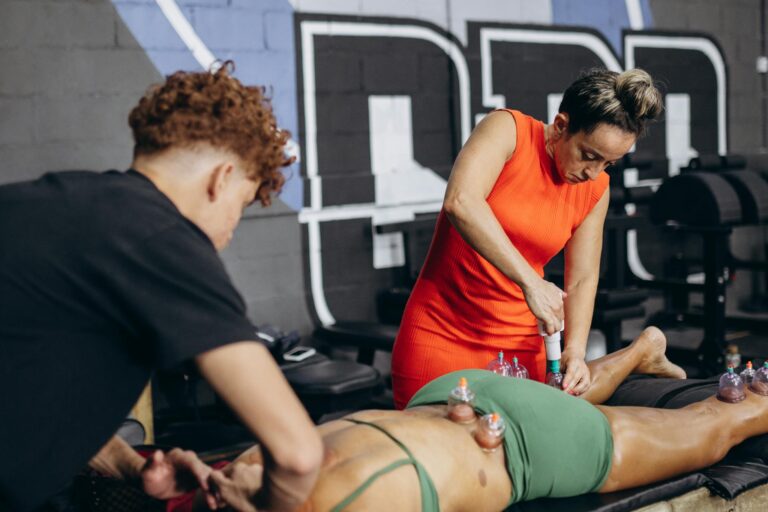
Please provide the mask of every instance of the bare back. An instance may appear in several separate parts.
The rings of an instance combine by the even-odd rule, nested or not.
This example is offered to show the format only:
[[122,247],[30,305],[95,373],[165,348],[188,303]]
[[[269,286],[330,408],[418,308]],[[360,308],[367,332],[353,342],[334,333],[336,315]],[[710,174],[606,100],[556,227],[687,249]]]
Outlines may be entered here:
[[[444,511],[465,511],[502,510],[510,500],[512,485],[506,470],[504,452],[501,447],[490,453],[483,451],[471,436],[475,425],[463,425],[447,420],[444,406],[427,406],[403,411],[361,411],[345,418],[374,423],[402,442],[425,468],[434,483],[440,499],[440,508]],[[311,510],[320,511],[330,510],[348,496],[375,472],[398,460],[408,458],[405,452],[393,441],[375,428],[338,419],[319,427],[328,455],[322,469],[318,484],[310,497]],[[381,476],[344,510],[352,511],[380,509],[384,503],[389,510],[419,512],[421,488],[413,465],[405,465]]]

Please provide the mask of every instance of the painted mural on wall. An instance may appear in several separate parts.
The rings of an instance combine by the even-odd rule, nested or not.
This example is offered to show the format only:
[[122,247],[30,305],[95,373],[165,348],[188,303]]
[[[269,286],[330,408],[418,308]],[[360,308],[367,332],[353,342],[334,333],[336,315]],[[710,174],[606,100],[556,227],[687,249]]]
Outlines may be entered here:
[[[642,66],[664,84],[666,115],[635,148],[638,153],[669,160],[668,173],[697,154],[727,151],[726,103],[727,69],[717,44],[705,34],[655,32],[651,28],[651,14],[646,1],[588,1],[575,8],[573,1],[529,2],[480,2],[466,13],[461,2],[450,3],[451,11],[426,9],[427,2],[390,5],[386,2],[350,3],[349,10],[321,1],[160,0],[144,4],[114,0],[119,12],[161,72],[209,67],[216,59],[235,59],[240,79],[273,87],[277,119],[293,133],[301,163],[282,198],[295,211],[304,231],[303,247],[307,258],[306,280],[313,311],[320,322],[375,319],[375,292],[400,281],[414,241],[395,227],[438,212],[452,162],[477,121],[492,109],[511,107],[547,121],[555,114],[562,91],[583,69],[598,66],[619,70]],[[634,239],[629,240],[630,265],[637,275],[648,277]],[[633,173],[626,178],[642,185],[661,176]],[[584,12],[601,13],[583,20]]]

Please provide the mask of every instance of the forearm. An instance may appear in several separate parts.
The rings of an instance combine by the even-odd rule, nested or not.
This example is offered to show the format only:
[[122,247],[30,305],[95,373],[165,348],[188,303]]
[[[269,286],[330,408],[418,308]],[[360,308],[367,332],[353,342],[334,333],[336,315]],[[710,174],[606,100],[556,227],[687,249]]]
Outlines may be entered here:
[[607,188],[601,198],[576,231],[566,246],[565,257],[565,290],[567,294],[565,304],[566,350],[583,358],[592,321],[596,292],[599,280],[603,233],[603,226],[609,202],[609,191]]
[[507,277],[521,287],[525,288],[541,278],[509,239],[489,205],[484,199],[467,197],[458,194],[447,197],[444,205],[446,214],[456,230],[470,246]]
[[301,474],[275,466],[268,464],[265,472],[264,487],[257,501],[257,510],[293,512],[299,508],[307,501],[316,481],[319,471]]
[[229,345],[199,356],[197,361],[202,373],[218,393],[232,408],[260,442],[265,461],[265,489],[261,496],[268,510],[294,510],[306,500],[317,477],[322,459],[322,444],[316,428],[266,349],[260,344],[247,342]]
[[118,436],[113,436],[89,462],[89,466],[99,472],[106,475],[126,480],[137,480],[145,463],[145,459],[134,450],[123,440]]
[[592,321],[597,284],[597,276],[587,276],[570,284],[566,278],[565,321],[565,349],[570,352],[583,358],[586,352],[586,346]]
[[[268,455],[263,452],[260,445],[255,445],[237,457],[233,464],[241,463],[248,465],[266,466],[265,476],[263,488],[255,500],[259,509],[274,510],[294,510],[307,500],[300,502],[296,495],[308,495],[311,491],[315,481],[316,475],[298,475],[298,480],[293,472],[287,471],[275,465]],[[297,484],[301,487],[298,493],[293,492]]]
[[[257,503],[259,510],[293,512],[308,499],[318,477],[322,455],[322,443],[315,427],[306,415],[300,403],[286,384],[285,395],[290,395],[295,401],[292,407],[286,407],[286,403],[282,401],[282,406],[285,411],[295,408],[293,425],[284,425],[280,431],[285,436],[270,447],[268,440],[262,437],[264,449],[253,453],[249,458],[252,463],[258,463],[259,459],[263,460],[265,470],[264,477],[264,486]],[[317,453],[317,457],[310,454]]]

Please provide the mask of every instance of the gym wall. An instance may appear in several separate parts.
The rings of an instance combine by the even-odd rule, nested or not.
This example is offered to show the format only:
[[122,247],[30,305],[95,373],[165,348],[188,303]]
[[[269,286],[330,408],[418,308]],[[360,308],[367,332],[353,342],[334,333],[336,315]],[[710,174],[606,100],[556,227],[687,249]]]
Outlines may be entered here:
[[[280,199],[269,209],[250,208],[224,258],[254,320],[308,332],[317,322],[375,319],[375,293],[398,279],[406,256],[401,232],[378,233],[376,228],[438,211],[452,161],[474,125],[486,112],[505,106],[550,120],[565,86],[587,67],[602,66],[618,70],[636,66],[646,68],[665,86],[667,114],[637,146],[638,153],[669,159],[672,173],[696,153],[732,152],[753,155],[768,151],[768,114],[765,101],[766,75],[755,70],[757,57],[764,54],[765,0],[22,0],[0,0],[0,184],[35,177],[50,170],[126,168],[130,164],[132,143],[126,115],[147,87],[175,69],[205,70],[214,59],[235,59],[237,76],[246,83],[268,85],[280,124],[294,133],[292,148],[300,157]],[[656,242],[639,240],[651,252]],[[659,179],[658,174],[636,177],[641,180]],[[746,248],[748,235],[735,243]]]

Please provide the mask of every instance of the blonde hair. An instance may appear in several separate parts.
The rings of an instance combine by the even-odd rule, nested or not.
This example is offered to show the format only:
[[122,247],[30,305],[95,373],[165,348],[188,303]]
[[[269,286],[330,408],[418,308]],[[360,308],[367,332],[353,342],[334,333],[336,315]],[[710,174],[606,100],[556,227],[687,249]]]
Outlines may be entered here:
[[644,133],[646,122],[657,119],[663,110],[663,97],[648,73],[640,69],[632,69],[619,73],[603,69],[593,69],[588,72],[571,84],[565,92],[558,112],[566,112],[569,117],[568,132],[573,133],[583,131],[590,133],[600,123],[607,123],[618,127],[627,132],[639,136]]

